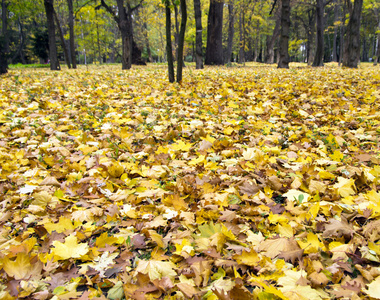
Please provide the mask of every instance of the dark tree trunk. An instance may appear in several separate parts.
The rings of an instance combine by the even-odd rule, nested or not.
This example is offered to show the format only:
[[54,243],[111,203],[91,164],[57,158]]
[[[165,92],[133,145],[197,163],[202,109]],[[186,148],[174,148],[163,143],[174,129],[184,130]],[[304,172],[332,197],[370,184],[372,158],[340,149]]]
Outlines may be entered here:
[[69,40],[70,44],[70,52],[72,68],[76,70],[77,64],[76,64],[75,45],[74,24],[73,4],[73,0],[67,0],[69,16],[69,32],[70,36]]
[[177,69],[177,81],[179,84],[182,80],[182,74],[184,62],[183,52],[184,44],[185,34],[187,19],[187,13],[186,0],[180,0],[181,18],[181,25],[179,34],[178,45]]
[[71,67],[70,61],[69,57],[68,52],[64,38],[64,37],[60,24],[57,13],[56,12],[54,8],[54,17],[56,25],[58,29],[59,36],[64,53],[64,58],[67,65],[70,70]]
[[230,64],[232,56],[232,51],[234,32],[234,26],[235,14],[234,9],[234,5],[232,2],[228,4],[229,19],[228,28],[228,34],[227,49],[225,62]]
[[324,0],[317,0],[316,9],[316,21],[317,25],[316,44],[316,50],[313,63],[312,66],[315,67],[323,66],[324,48],[324,9],[325,5]]
[[278,68],[289,68],[289,57],[288,46],[289,42],[290,20],[290,0],[282,0],[281,17],[281,29],[280,33],[279,58]]
[[167,54],[168,68],[168,72],[169,82],[174,82],[174,76],[173,55],[172,49],[171,32],[171,18],[170,5],[169,0],[165,0],[165,6],[166,26],[166,48]]
[[206,65],[223,65],[224,60],[223,59],[222,31],[223,27],[223,8],[224,4],[223,1],[215,0],[210,0],[210,5],[208,19],[207,42],[205,62]]
[[280,31],[280,13],[276,15],[276,21],[272,36],[267,38],[267,42],[266,45],[267,49],[267,53],[265,59],[265,63],[272,64],[274,63],[274,46],[277,38],[278,38]]
[[339,62],[339,66],[341,65],[343,58],[344,47],[345,33],[345,24],[344,26],[346,19],[346,11],[347,13],[346,1],[344,1],[343,7],[343,11],[341,24],[340,29],[340,49]]
[[194,0],[194,14],[196,26],[196,48],[195,52],[196,62],[196,69],[203,69],[203,64],[202,43],[202,28],[201,11],[200,0]]
[[360,56],[360,20],[363,4],[363,0],[355,0],[352,12],[350,13],[350,17],[349,22],[347,26],[344,46],[343,61],[342,60],[343,67],[357,68],[359,62]]
[[0,74],[2,74],[6,73],[8,68],[9,47],[9,43],[8,22],[8,7],[9,3],[5,0],[2,0],[2,30],[0,40]]
[[109,12],[117,24],[121,34],[122,42],[122,69],[130,69],[132,64],[145,64],[141,57],[141,51],[137,47],[133,39],[133,33],[132,12],[136,9],[141,5],[142,1],[132,9],[128,1],[126,7],[124,5],[124,0],[116,0],[117,4],[118,11],[117,15],[113,10],[113,9],[106,4],[104,0],[101,0],[101,4],[95,8],[98,9],[102,6]]
[[243,29],[244,31],[243,24],[243,12],[241,8],[239,16],[239,58],[238,62],[241,64],[245,62],[244,42]]
[[333,46],[333,54],[332,59],[334,62],[338,62],[337,48],[338,25],[337,27],[336,22],[338,22],[338,21],[340,17],[339,12],[340,12],[340,8],[337,0],[335,0],[334,3],[334,27]]
[[25,56],[24,55],[23,50],[25,42],[25,38],[23,29],[23,25],[21,22],[21,21],[19,16],[18,21],[20,37],[20,42],[16,52],[11,59],[11,61],[13,64],[17,57],[19,57],[22,63],[22,64],[26,64]]
[[175,28],[174,36],[175,54],[174,59],[176,60],[178,56],[178,46],[179,30],[178,13],[178,7],[175,0],[172,0],[172,3],[174,8],[174,12]]
[[56,40],[55,35],[54,14],[54,10],[53,1],[55,0],[44,0],[45,11],[46,13],[48,30],[49,40],[49,49],[50,69],[53,70],[59,70],[60,68],[58,59],[57,54]]

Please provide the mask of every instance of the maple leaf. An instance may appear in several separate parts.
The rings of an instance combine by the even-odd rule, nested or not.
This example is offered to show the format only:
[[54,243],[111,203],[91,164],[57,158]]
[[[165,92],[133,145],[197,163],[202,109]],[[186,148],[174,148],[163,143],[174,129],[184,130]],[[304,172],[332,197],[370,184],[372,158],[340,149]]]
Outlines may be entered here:
[[160,279],[166,276],[170,277],[171,278],[177,275],[177,274],[174,269],[176,269],[176,268],[175,264],[169,261],[154,261],[156,260],[144,261],[140,260],[138,265],[136,269],[135,268],[136,272],[139,272],[143,274],[147,274],[152,281],[158,279]]
[[32,275],[33,267],[33,266],[30,261],[31,259],[29,255],[21,252],[22,253],[18,253],[15,260],[12,260],[7,257],[4,257],[2,261],[4,271],[11,277],[13,277],[17,280],[24,279]]
[[58,241],[54,241],[53,244],[54,247],[51,251],[52,255],[58,260],[63,260],[71,258],[80,258],[85,255],[86,255],[89,249],[89,246],[85,243],[78,243],[78,240],[76,236],[72,234],[65,238],[65,242],[63,243],[62,243]]

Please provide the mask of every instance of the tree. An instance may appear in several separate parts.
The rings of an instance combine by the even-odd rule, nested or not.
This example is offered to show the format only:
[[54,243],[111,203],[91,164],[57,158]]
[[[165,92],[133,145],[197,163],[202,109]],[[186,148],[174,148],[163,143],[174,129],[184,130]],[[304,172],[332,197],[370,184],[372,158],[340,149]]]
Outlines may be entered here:
[[317,0],[316,3],[316,20],[317,24],[316,45],[316,50],[313,63],[312,66],[314,67],[323,66],[324,48],[324,17],[325,1],[323,0]]
[[279,8],[275,14],[275,17],[276,21],[274,29],[272,35],[267,37],[267,41],[266,45],[267,49],[267,53],[265,59],[265,63],[272,64],[274,63],[274,46],[277,39],[280,33],[280,29],[281,11]]
[[53,70],[58,70],[61,68],[60,67],[57,55],[57,51],[55,35],[54,14],[54,5],[53,0],[44,0],[45,11],[46,13],[48,30],[49,40],[49,49],[50,69]]
[[185,34],[187,18],[187,13],[186,0],[180,0],[181,18],[181,24],[179,36],[178,41],[177,62],[177,81],[179,84],[182,80],[182,74],[184,61],[183,58],[183,53]]
[[170,5],[169,0],[164,0],[165,4],[165,8],[166,26],[166,49],[167,53],[168,71],[169,82],[174,82],[174,75],[173,54],[172,48],[171,33],[171,16]]
[[69,25],[70,39],[70,53],[72,68],[75,69],[76,69],[76,64],[75,45],[74,26],[74,20],[73,5],[73,1],[71,0],[67,0],[68,9],[69,15]]
[[8,25],[8,10],[7,10],[9,3],[4,0],[2,0],[2,30],[0,38],[0,74],[4,74],[7,73],[8,65],[9,46]]
[[202,24],[201,5],[200,0],[194,0],[194,14],[196,26],[196,49],[195,53],[196,63],[196,69],[203,69],[203,64],[202,43]]
[[124,7],[124,0],[116,0],[118,13],[116,14],[110,6],[108,6],[104,0],[101,0],[101,4],[96,8],[99,9],[102,5],[108,13],[110,13],[117,24],[121,34],[122,40],[122,69],[131,69],[132,62],[138,64],[142,64],[141,57],[141,50],[139,55],[135,55],[135,58],[133,62],[133,50],[137,53],[139,50],[134,42],[133,37],[133,30],[132,15],[135,10],[142,4],[142,0],[136,6],[132,7],[128,1]]
[[343,59],[342,63],[343,67],[357,68],[359,62],[360,56],[360,21],[363,4],[363,0],[355,0],[354,3],[353,8],[351,9],[349,21],[346,29],[346,33],[344,45]]
[[278,68],[289,68],[289,54],[288,49],[289,43],[290,21],[290,0],[282,0],[281,13],[281,27],[280,34],[279,53],[279,57]]
[[64,58],[67,65],[70,70],[71,67],[70,61],[69,57],[68,52],[65,41],[64,37],[60,23],[58,16],[54,8],[53,14],[54,12],[54,17],[56,25],[58,30],[59,36],[64,54]]
[[223,46],[222,41],[223,35],[223,8],[224,4],[223,1],[215,0],[210,0],[209,14],[208,17],[207,40],[205,63],[207,65],[223,65],[224,62],[223,57]]

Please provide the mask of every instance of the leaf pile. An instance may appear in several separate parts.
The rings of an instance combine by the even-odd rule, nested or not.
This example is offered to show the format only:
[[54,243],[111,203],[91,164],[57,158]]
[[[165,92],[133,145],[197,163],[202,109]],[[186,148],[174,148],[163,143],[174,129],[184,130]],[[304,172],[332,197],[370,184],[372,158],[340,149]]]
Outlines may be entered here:
[[165,70],[159,67],[137,68],[125,73],[113,67],[96,67],[88,69],[68,70],[57,73],[40,70],[14,70],[0,80],[1,122],[0,159],[1,163],[0,242],[0,299],[61,299],[283,299],[380,298],[380,147],[380,72],[372,67],[355,70],[344,70],[332,67],[279,70],[269,67],[188,69],[182,86],[167,83]]

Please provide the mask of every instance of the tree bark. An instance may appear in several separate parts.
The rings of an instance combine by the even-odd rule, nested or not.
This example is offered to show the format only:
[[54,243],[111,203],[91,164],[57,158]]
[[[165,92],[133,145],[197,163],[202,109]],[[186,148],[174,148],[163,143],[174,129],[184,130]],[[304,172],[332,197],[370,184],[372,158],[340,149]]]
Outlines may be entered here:
[[55,22],[58,29],[59,36],[64,53],[64,58],[67,65],[70,70],[71,67],[70,61],[69,57],[68,52],[64,38],[64,37],[60,24],[57,13],[56,13],[55,9],[53,10]]
[[230,64],[232,56],[232,51],[234,32],[234,26],[235,16],[233,0],[231,0],[231,1],[228,5],[229,19],[228,32],[227,49],[225,62]]
[[207,42],[205,62],[205,65],[223,65],[224,60],[223,59],[222,31],[223,27],[223,8],[224,4],[223,1],[215,0],[210,0],[210,5],[208,19]]
[[173,55],[172,49],[171,32],[171,14],[169,0],[165,0],[165,7],[166,27],[166,48],[167,56],[168,68],[168,72],[169,82],[174,82],[174,76]]
[[360,21],[363,4],[363,0],[355,0],[353,8],[350,17],[349,22],[347,26],[344,47],[343,59],[342,63],[343,67],[353,68],[357,68],[359,62],[360,56]]
[[243,9],[241,8],[239,16],[239,57],[238,62],[242,65],[245,61],[244,42],[243,29]]
[[202,43],[202,28],[201,11],[200,0],[194,0],[194,14],[196,26],[196,48],[195,52],[196,62],[196,69],[203,69],[203,64]]
[[58,70],[61,68],[60,67],[57,55],[57,51],[55,34],[54,15],[54,5],[53,0],[44,0],[45,11],[46,13],[48,30],[49,40],[49,49],[50,69],[53,70]]
[[143,27],[144,31],[143,35],[144,35],[145,44],[147,51],[148,58],[148,62],[153,62],[153,60],[152,58],[150,46],[148,34],[148,27],[146,22],[144,21]]
[[8,27],[7,29],[8,23],[8,17],[7,10],[8,2],[7,4],[5,0],[2,0],[2,30],[0,38],[0,74],[3,74],[7,73],[8,67],[8,62],[7,57],[8,59],[9,46]]
[[334,3],[334,27],[333,46],[333,54],[332,59],[334,62],[338,62],[337,48],[337,46],[338,26],[336,24],[338,21],[340,17],[339,15],[340,9],[339,4],[337,0],[335,0]]
[[73,4],[73,0],[67,0],[69,16],[69,31],[70,39],[69,37],[70,49],[70,53],[72,68],[75,69],[77,68],[76,58],[75,49],[75,42],[74,27],[74,23]]
[[289,42],[290,20],[290,0],[282,0],[281,17],[281,26],[280,39],[279,52],[280,60],[279,58],[278,68],[289,68],[289,57],[288,46]]
[[265,59],[265,63],[269,64],[273,64],[274,62],[274,46],[277,38],[278,38],[280,31],[280,13],[276,15],[276,21],[272,36],[267,38],[267,42],[266,45],[267,49],[267,53]]
[[133,39],[133,33],[132,12],[136,9],[141,5],[142,1],[134,7],[132,9],[128,1],[126,6],[124,6],[124,0],[116,0],[117,4],[118,14],[115,13],[112,8],[107,5],[104,0],[101,0],[101,4],[95,8],[98,9],[102,6],[105,8],[108,13],[110,13],[113,18],[117,24],[121,34],[122,42],[122,69],[130,69],[133,61],[134,64],[146,64],[141,58],[141,52],[138,48]]
[[316,21],[317,25],[316,44],[316,50],[313,63],[312,66],[315,67],[323,66],[324,48],[324,9],[325,5],[324,0],[317,0],[316,3]]
[[16,52],[11,59],[11,63],[15,63],[14,62],[19,55],[22,64],[26,64],[25,56],[24,55],[23,50],[25,42],[25,38],[23,29],[23,25],[21,22],[20,18],[19,16],[17,23],[18,21],[20,37],[20,42]]
[[175,54],[174,59],[176,60],[178,56],[178,47],[179,41],[178,43],[179,34],[179,30],[178,13],[178,8],[175,2],[177,1],[173,0],[172,1],[172,2],[174,9],[174,13],[175,27],[174,38]]
[[178,47],[177,68],[177,81],[179,84],[182,80],[182,74],[184,62],[183,52],[184,46],[185,33],[187,20],[187,13],[186,0],[180,0],[181,18],[181,24],[178,41]]
[[1,52],[2,59],[2,63],[3,67],[0,67],[4,70],[4,66],[6,71],[8,66],[9,47],[9,43],[8,22],[8,7],[9,3],[5,0],[2,0],[2,39],[1,43],[2,45],[1,49],[2,53]]

